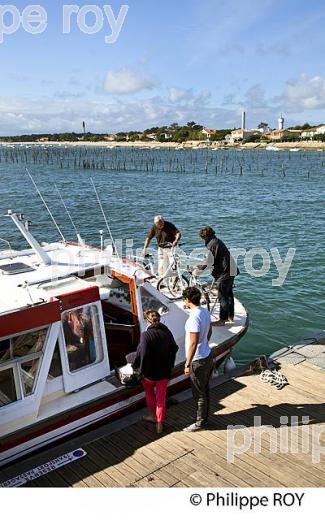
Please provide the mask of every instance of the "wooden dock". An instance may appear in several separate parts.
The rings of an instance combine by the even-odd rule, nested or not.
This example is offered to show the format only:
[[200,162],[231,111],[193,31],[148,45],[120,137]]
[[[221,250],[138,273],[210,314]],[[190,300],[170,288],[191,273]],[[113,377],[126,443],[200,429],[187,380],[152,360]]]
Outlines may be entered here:
[[[194,407],[189,391],[178,397],[180,401],[169,408],[164,434],[157,436],[153,425],[142,422],[139,414],[133,416],[133,423],[124,422],[120,430],[112,431],[109,424],[96,431],[67,443],[0,472],[0,482],[73,449],[82,448],[88,453],[85,457],[28,483],[28,487],[218,487],[320,487],[325,485],[325,371],[307,358],[297,364],[289,356],[281,359],[281,371],[288,377],[289,385],[280,390],[262,382],[259,375],[244,375],[215,386],[211,390],[212,415],[209,430],[189,434],[180,430],[193,421]],[[277,440],[289,438],[289,452],[270,453],[269,435],[265,432],[261,435],[261,452],[254,453],[254,442],[244,453],[235,455],[234,463],[227,461],[227,447],[229,451],[229,433],[226,428],[230,425],[242,425],[246,427],[249,435],[253,440],[254,417],[261,417],[261,424],[273,426]],[[302,447],[303,439],[311,439],[312,430],[323,431],[320,443],[324,452],[318,464],[312,461],[312,447],[307,453],[303,453]],[[292,417],[297,417],[295,453],[290,453],[290,443],[293,427],[290,422]],[[280,417],[289,417],[289,426],[281,426]],[[240,430],[236,430],[236,442],[241,444],[243,435]],[[318,354],[325,359],[325,346],[320,347]],[[309,417],[309,424],[303,424],[303,417]]]

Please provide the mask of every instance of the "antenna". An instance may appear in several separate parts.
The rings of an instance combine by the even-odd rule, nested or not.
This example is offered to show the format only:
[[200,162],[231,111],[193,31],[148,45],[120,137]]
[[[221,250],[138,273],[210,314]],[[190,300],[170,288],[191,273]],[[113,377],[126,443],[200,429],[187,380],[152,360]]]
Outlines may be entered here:
[[105,214],[104,210],[97,191],[96,187],[92,178],[90,178],[91,182],[95,192],[97,199],[99,205],[107,228],[109,233],[112,244],[117,255],[119,258],[119,254],[116,247],[115,242],[112,235],[110,227]]
[[78,232],[78,231],[73,220],[68,208],[63,198],[59,189],[55,183],[54,185],[62,203],[69,218],[77,237],[78,241],[81,245],[84,245],[84,241],[83,240]]
[[36,190],[42,201],[52,220],[55,226],[58,231],[64,242],[66,242],[66,240],[59,227],[55,219],[46,202],[36,184],[32,176],[27,167],[25,167],[26,171]]

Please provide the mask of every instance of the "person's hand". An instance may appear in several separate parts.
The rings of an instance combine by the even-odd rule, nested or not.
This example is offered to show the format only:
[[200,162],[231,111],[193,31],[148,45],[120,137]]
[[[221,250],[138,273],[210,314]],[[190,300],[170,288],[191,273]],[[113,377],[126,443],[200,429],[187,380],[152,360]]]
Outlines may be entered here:
[[185,367],[184,372],[185,375],[190,375],[190,368],[189,367]]

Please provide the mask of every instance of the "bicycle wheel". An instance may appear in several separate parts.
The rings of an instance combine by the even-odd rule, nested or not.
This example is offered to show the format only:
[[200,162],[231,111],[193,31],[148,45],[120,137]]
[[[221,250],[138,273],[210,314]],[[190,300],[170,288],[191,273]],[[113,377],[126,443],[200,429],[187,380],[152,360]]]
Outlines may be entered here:
[[174,277],[163,278],[159,281],[157,285],[157,289],[162,292],[165,293],[173,298],[178,298],[182,296],[183,290],[189,286],[189,282],[187,278],[183,275],[181,275],[181,279],[178,275]]

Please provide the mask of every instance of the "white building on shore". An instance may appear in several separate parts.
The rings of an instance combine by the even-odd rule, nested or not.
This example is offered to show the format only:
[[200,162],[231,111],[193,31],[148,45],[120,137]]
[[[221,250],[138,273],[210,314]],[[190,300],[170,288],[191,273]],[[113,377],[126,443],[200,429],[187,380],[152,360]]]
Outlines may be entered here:
[[236,129],[231,132],[231,133],[226,135],[225,137],[225,141],[231,144],[245,139],[254,135],[256,135],[260,132],[257,130],[252,130],[240,128],[241,129]]
[[315,127],[311,127],[306,129],[301,133],[301,137],[304,138],[310,139],[318,135],[322,135],[325,134],[325,124],[322,124]]

